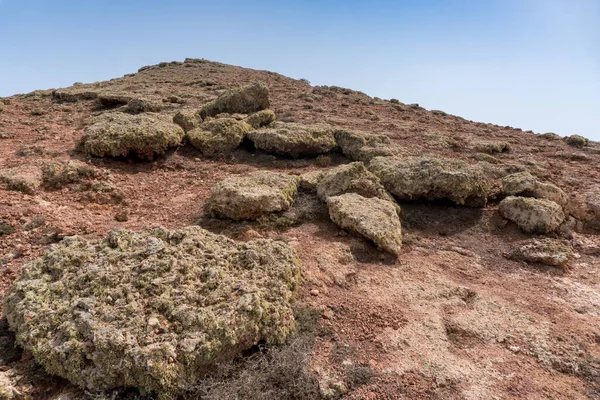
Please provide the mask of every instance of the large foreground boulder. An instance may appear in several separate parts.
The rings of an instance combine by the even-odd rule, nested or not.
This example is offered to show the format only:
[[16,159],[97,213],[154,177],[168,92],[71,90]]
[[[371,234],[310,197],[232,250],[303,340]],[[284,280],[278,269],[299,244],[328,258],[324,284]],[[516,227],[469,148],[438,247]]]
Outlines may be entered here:
[[520,244],[512,248],[507,255],[510,259],[519,260],[531,263],[537,263],[564,268],[573,254],[572,248],[555,239],[543,238],[545,239],[533,239]]
[[403,200],[425,199],[429,200],[444,199],[450,200],[459,205],[482,206],[486,204],[489,185],[481,170],[463,161],[454,159],[426,157],[375,157],[370,163],[369,170],[379,177],[383,185],[397,198]]
[[298,177],[266,171],[257,171],[241,177],[232,177],[219,182],[213,189],[207,204],[209,211],[213,216],[238,220],[253,220],[271,213],[285,211],[293,204],[297,191]]
[[223,94],[213,101],[206,104],[200,111],[200,115],[204,118],[208,116],[214,116],[223,113],[236,114],[234,113],[248,114],[269,108],[270,104],[269,94],[269,90],[266,84],[262,82],[256,82],[253,84],[236,89],[231,90]]
[[239,147],[247,133],[252,129],[250,125],[245,122],[237,120],[233,118],[218,118],[203,123],[198,127],[187,132],[187,138],[191,145],[201,151],[203,154],[212,156],[220,154],[227,154]]
[[366,163],[375,157],[382,156],[392,156],[397,154],[398,150],[393,148],[389,137],[382,135],[378,135],[362,132],[337,129],[334,134],[337,143],[345,156],[355,161],[361,161]]
[[399,254],[402,242],[402,234],[401,225],[396,208],[391,202],[375,198],[366,198],[355,193],[347,193],[339,196],[335,196],[327,198],[327,203],[331,220],[342,228],[355,232],[372,241],[383,250],[395,255]]
[[133,115],[117,112],[102,114],[95,119],[93,124],[87,128],[83,142],[85,151],[91,155],[101,157],[107,156],[116,157],[134,154],[141,158],[152,160],[156,155],[160,155],[170,148],[180,144],[185,134],[182,128],[157,114],[150,114]]
[[329,125],[323,124],[306,125],[295,123],[276,122],[269,126],[249,132],[248,137],[254,144],[255,148],[274,154],[296,157],[303,155],[313,155],[327,153],[335,149],[337,145],[334,135],[334,130]]
[[281,343],[295,327],[291,305],[300,274],[299,262],[293,251],[283,242],[260,240],[237,243],[221,235],[213,234],[197,226],[171,231],[161,228],[136,232],[112,230],[104,240],[88,240],[78,237],[70,237],[53,246],[47,254],[25,266],[22,274],[4,300],[4,312],[18,342],[50,373],[66,378],[76,385],[91,391],[100,391],[123,387],[135,387],[145,394],[155,393],[159,399],[172,399],[191,387],[217,363],[227,360],[259,342]]
[[557,229],[565,219],[565,215],[561,206],[551,200],[531,198],[510,196],[503,200],[499,205],[499,210],[503,217],[516,223],[519,228],[524,231],[530,233],[540,233],[542,234],[552,232]]
[[504,192],[507,195],[515,195],[527,197],[541,198],[550,200],[562,206],[566,205],[567,199],[567,194],[554,184],[553,184],[540,181],[529,172],[519,172],[504,177],[502,180]]

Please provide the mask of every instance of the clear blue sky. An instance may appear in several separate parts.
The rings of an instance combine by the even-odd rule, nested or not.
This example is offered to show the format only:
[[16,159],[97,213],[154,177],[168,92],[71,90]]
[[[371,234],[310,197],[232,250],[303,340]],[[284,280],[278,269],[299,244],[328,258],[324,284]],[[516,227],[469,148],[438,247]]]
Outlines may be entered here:
[[254,68],[272,70],[294,78],[306,78],[314,84],[336,85],[361,90],[372,96],[398,99],[406,103],[416,102],[429,109],[439,109],[474,120],[515,126],[540,132],[552,131],[564,135],[577,133],[600,141],[600,0],[457,0],[357,1],[353,0],[255,1],[214,0],[210,1],[158,0],[0,0],[0,96],[26,92],[36,89],[68,86],[77,81],[90,82],[121,76],[147,64],[196,57]]

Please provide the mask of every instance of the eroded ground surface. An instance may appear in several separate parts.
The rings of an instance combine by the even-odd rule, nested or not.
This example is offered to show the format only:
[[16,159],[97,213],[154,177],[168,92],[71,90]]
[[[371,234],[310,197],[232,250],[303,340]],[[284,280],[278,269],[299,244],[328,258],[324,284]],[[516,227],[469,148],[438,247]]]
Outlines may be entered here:
[[[11,98],[0,115],[0,169],[36,165],[44,160],[79,160],[110,174],[110,183],[124,195],[124,201],[102,200],[95,193],[68,185],[59,189],[42,188],[29,195],[0,185],[0,219],[15,231],[0,237],[0,295],[9,288],[23,264],[41,255],[48,245],[72,234],[97,239],[114,227],[136,230],[161,225],[171,230],[196,224],[238,240],[270,238],[286,241],[300,256],[304,278],[297,301],[319,310],[323,331],[310,349],[308,367],[323,387],[341,385],[340,395],[349,399],[524,399],[590,399],[600,397],[600,233],[584,226],[561,238],[573,246],[575,254],[566,271],[508,260],[505,256],[513,244],[531,237],[498,215],[499,196],[482,209],[463,207],[443,202],[400,202],[404,242],[398,259],[380,252],[361,237],[345,234],[318,209],[312,217],[291,226],[254,222],[215,221],[206,218],[204,206],[212,187],[222,179],[262,169],[297,174],[351,162],[339,153],[317,158],[285,159],[243,147],[225,158],[207,158],[186,144],[151,162],[131,159],[91,158],[78,145],[93,116],[107,110],[92,99],[69,102],[54,98],[49,90]],[[498,189],[501,175],[526,170],[562,188],[574,202],[582,191],[600,184],[600,144],[591,142],[583,148],[572,147],[562,140],[516,129],[475,122],[410,105],[371,98],[361,93],[334,87],[311,87],[308,83],[272,73],[207,62],[158,65],[127,77],[89,86],[89,90],[109,90],[162,98],[178,96],[178,102],[169,103],[160,113],[173,116],[180,108],[198,108],[226,89],[262,80],[270,86],[272,109],[281,121],[325,124],[387,135],[404,154],[455,157],[481,166]],[[45,375],[28,354],[12,349],[12,337],[3,321],[0,336],[5,354],[0,355],[0,368],[15,379],[24,397],[51,398],[69,393],[76,398],[85,397],[66,382]],[[481,142],[509,142],[511,151],[491,154],[482,151]]]

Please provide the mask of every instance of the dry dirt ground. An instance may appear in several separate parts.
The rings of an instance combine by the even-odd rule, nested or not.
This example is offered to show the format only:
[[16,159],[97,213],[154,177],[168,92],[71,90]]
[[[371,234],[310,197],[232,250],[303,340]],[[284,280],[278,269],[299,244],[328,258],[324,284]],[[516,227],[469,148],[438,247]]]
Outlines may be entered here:
[[[207,159],[190,146],[182,146],[151,162],[128,159],[89,158],[77,146],[93,116],[105,110],[94,100],[67,102],[54,99],[51,91],[39,91],[12,97],[0,115],[0,169],[36,164],[40,160],[80,160],[111,173],[111,181],[126,197],[122,204],[93,200],[69,187],[26,194],[0,186],[0,219],[16,229],[14,234],[0,236],[0,296],[8,289],[24,264],[43,253],[48,244],[74,234],[90,238],[102,237],[112,228],[140,229],[158,225],[174,228],[197,224],[239,240],[266,237],[287,241],[301,257],[304,279],[298,301],[319,311],[323,330],[309,350],[308,370],[325,386],[342,382],[346,399],[600,399],[600,232],[580,230],[567,239],[577,251],[567,272],[508,260],[504,255],[515,242],[531,237],[499,216],[496,198],[482,210],[435,202],[401,203],[404,244],[398,259],[384,256],[365,240],[343,232],[326,218],[316,217],[290,227],[256,223],[213,222],[204,217],[203,207],[212,187],[223,178],[261,169],[300,173],[348,162],[342,155],[316,159],[281,159],[243,147],[226,159]],[[164,63],[118,79],[75,88],[122,91],[160,98],[178,96],[180,103],[170,103],[162,113],[174,115],[179,108],[197,108],[226,89],[260,80],[269,84],[273,108],[280,120],[310,123],[319,122],[386,135],[407,154],[427,154],[458,158],[483,166],[497,186],[500,175],[526,169],[562,188],[573,199],[580,191],[600,182],[600,143],[577,149],[563,141],[509,127],[480,123],[410,105],[370,97],[362,93],[335,87],[312,87],[308,82],[270,73],[204,61],[181,63]],[[11,347],[12,338],[5,321],[0,323],[0,371],[16,371],[21,389],[33,398],[54,398],[72,390],[66,382],[45,376],[29,355]],[[485,156],[474,149],[482,141],[510,142],[512,152]],[[120,222],[114,217],[126,210],[129,220]]]

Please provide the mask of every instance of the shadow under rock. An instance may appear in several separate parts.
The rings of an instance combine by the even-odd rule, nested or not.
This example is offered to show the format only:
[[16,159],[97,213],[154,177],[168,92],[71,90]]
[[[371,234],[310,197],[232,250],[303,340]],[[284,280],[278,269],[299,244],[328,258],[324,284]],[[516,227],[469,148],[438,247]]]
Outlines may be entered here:
[[452,236],[481,225],[484,214],[484,210],[480,208],[473,208],[461,206],[457,206],[453,203],[449,201],[439,201],[427,202],[422,201],[418,202],[404,202],[400,203],[401,209],[401,220],[403,228],[412,231],[416,231],[423,235],[429,235]]

